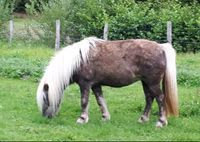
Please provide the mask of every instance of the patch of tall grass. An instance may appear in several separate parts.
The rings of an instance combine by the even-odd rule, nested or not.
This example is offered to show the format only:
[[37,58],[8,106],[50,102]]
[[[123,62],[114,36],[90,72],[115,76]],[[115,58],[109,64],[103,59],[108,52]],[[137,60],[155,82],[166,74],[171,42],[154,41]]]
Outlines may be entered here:
[[0,42],[1,45],[0,50],[0,76],[10,78],[25,79],[38,80],[40,77],[51,56],[53,55],[53,50],[43,45],[31,44],[27,44],[23,42],[15,42],[11,45],[7,43],[3,42]]
[[[0,50],[0,76],[11,78],[29,79],[30,78],[34,80],[39,80],[44,69],[51,57],[54,53],[54,49],[49,48],[46,46],[41,44],[37,44],[20,42],[16,42],[11,45],[11,47],[8,43],[2,42],[0,42],[1,45]],[[200,53],[196,53],[198,54],[177,54],[177,80],[179,85],[191,87],[193,86],[196,87],[200,87],[200,71],[199,73],[200,65]]]

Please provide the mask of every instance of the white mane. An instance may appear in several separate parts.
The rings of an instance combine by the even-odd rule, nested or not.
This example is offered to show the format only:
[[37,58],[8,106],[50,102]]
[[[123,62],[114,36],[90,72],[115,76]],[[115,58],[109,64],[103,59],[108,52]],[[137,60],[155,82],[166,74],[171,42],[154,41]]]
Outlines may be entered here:
[[64,86],[68,86],[70,82],[70,78],[72,77],[74,71],[80,67],[81,62],[87,62],[90,48],[94,48],[96,46],[95,42],[103,41],[103,40],[95,38],[96,37],[90,37],[78,42],[64,48],[55,55],[51,60],[49,64],[46,68],[44,75],[42,78],[38,87],[37,94],[37,100],[38,106],[41,112],[42,112],[43,100],[44,95],[43,90],[44,84],[48,84],[49,88],[48,94],[49,100],[50,103],[54,112],[58,110],[57,106],[59,102],[63,95],[64,87]]

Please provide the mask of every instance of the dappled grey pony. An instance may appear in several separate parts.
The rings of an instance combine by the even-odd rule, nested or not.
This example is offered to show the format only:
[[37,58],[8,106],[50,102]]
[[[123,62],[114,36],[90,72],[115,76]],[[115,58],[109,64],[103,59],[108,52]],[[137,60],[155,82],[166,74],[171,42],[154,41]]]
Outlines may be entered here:
[[[64,90],[68,86],[73,83],[77,83],[79,85],[81,94],[81,114],[76,123],[87,123],[89,119],[88,112],[88,102],[90,89],[92,89],[102,113],[103,120],[110,120],[110,115],[103,97],[102,88],[103,85],[114,87],[120,87],[129,85],[139,80],[142,82],[146,103],[143,114],[138,121],[142,123],[149,120],[150,111],[154,99],[156,100],[159,110],[159,117],[156,126],[161,127],[167,124],[167,116],[172,115],[178,116],[178,97],[177,92],[176,69],[176,54],[170,43],[161,44],[155,43],[157,42],[141,39],[136,39],[112,41],[107,41],[93,37],[89,37],[81,41],[68,46],[57,52],[48,65],[38,87],[37,94],[37,103],[42,114],[47,117],[50,118],[57,114],[60,105]],[[162,82],[162,90],[160,88]]]

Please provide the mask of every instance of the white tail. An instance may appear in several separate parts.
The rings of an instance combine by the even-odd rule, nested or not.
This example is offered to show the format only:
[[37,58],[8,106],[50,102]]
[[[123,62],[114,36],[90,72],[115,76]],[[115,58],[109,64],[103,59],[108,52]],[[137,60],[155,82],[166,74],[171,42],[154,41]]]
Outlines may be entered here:
[[171,44],[167,43],[163,44],[161,44],[161,46],[165,53],[166,59],[166,69],[163,82],[163,89],[165,96],[165,102],[166,114],[167,116],[172,115],[177,116],[179,115],[178,104],[178,99],[177,86],[176,69],[176,53]]

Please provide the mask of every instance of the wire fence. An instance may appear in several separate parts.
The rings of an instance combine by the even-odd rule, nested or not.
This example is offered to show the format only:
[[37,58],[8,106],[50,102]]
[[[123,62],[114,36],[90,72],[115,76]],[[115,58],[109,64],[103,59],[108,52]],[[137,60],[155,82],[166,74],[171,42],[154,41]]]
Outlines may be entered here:
[[[61,28],[59,20],[57,20],[57,23],[55,20],[55,32],[44,30],[45,29],[44,25],[38,24],[23,24],[17,25],[12,21],[10,21],[8,25],[4,26],[3,30],[0,31],[0,40],[4,40],[9,42],[12,43],[14,39],[15,40],[22,40],[26,42],[35,41],[39,43],[40,42],[45,43],[49,42],[56,50],[60,48],[61,44],[60,43],[61,40],[64,41],[64,45],[70,44],[76,41],[80,40],[78,36],[77,40],[76,37],[70,38],[72,37],[67,36],[67,34],[63,35],[61,33]],[[199,51],[200,51],[200,27],[194,27],[190,28],[186,27],[181,28],[178,28],[183,30],[177,31],[173,30],[173,23],[169,21],[170,22],[167,22],[165,26],[163,24],[163,29],[167,29],[162,32],[158,31],[154,32],[151,31],[151,27],[142,27],[141,29],[145,30],[145,35],[142,35],[135,33],[133,37],[131,38],[139,38],[148,37],[148,35],[154,35],[152,40],[154,40],[160,43],[162,43],[169,42],[173,44],[178,51],[185,52],[191,52],[191,51],[195,53]],[[105,23],[105,25],[103,29],[102,30],[102,36],[105,40],[109,39],[109,31],[110,27],[109,23]],[[126,34],[126,31],[122,29],[122,34]],[[189,37],[191,36],[194,38],[182,38],[185,37]],[[174,26],[179,26],[181,27],[181,25],[176,25]],[[52,42],[52,37],[54,37],[54,39]]]

